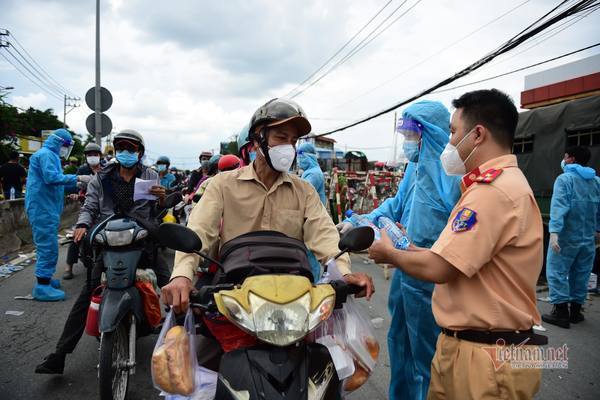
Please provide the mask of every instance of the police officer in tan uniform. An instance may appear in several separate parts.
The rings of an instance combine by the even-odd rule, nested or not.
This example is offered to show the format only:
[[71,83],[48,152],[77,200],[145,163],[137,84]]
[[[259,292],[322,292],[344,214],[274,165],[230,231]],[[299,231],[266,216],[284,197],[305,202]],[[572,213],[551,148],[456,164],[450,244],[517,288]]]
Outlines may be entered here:
[[511,154],[518,113],[511,99],[500,91],[493,89],[469,92],[452,102],[456,110],[452,116],[450,141],[440,158],[447,175],[463,175],[461,187],[462,194],[438,240],[430,250],[412,246],[408,251],[396,250],[387,235],[382,234],[382,240],[375,242],[368,253],[378,263],[388,263],[419,279],[436,283],[432,300],[432,309],[437,323],[442,328],[432,365],[428,399],[530,399],[539,390],[542,370],[535,368],[519,368],[495,358],[495,347],[513,345],[532,350],[547,343],[547,338],[533,333],[532,326],[541,322],[536,305],[535,290],[543,259],[542,219],[530,186],[517,164],[516,157]]

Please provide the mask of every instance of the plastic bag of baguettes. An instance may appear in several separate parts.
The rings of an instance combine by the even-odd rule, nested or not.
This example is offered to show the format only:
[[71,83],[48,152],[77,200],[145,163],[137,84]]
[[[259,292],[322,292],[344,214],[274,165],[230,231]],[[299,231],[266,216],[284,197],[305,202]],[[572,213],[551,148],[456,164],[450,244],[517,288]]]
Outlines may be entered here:
[[371,321],[361,311],[353,298],[349,297],[341,310],[337,312],[337,319],[336,323],[343,329],[346,349],[352,356],[354,367],[354,372],[349,376],[343,380],[342,389],[344,393],[352,392],[362,386],[368,379],[372,373],[376,365],[380,350],[379,342],[377,341]]
[[193,314],[189,308],[183,326],[177,324],[172,308],[167,315],[152,355],[151,368],[154,386],[165,394],[189,396],[195,392],[195,378],[197,366],[197,361],[195,347],[195,331]]

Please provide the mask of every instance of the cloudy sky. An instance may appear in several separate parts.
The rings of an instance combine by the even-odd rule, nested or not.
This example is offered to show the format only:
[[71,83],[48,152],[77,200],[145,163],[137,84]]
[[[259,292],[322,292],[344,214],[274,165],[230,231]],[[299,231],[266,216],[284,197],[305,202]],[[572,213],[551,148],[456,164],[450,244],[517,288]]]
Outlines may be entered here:
[[[102,85],[112,91],[114,102],[108,113],[116,130],[132,127],[146,136],[149,159],[164,154],[170,156],[177,167],[195,167],[200,150],[218,149],[218,144],[240,130],[258,106],[271,98],[286,95],[327,60],[381,9],[389,0],[246,0],[209,1],[181,0],[153,2],[138,0],[103,0],[101,6]],[[433,84],[485,55],[558,4],[558,0],[481,0],[392,0],[374,20],[333,62],[341,58],[382,22],[380,30],[405,13],[369,44],[295,99],[304,107],[316,132],[323,132],[384,108]],[[0,28],[8,29],[33,58],[62,86],[81,98],[94,83],[95,1],[0,0]],[[561,26],[511,52],[455,84],[467,83],[505,72],[575,50],[600,41],[600,11]],[[371,159],[387,160],[392,157],[394,115],[390,114],[333,136],[341,149],[363,149]],[[0,56],[0,86],[13,86],[7,101],[20,107],[53,108],[62,120],[62,101],[33,84]],[[451,99],[470,89],[496,87],[510,93],[518,104],[525,75],[598,53],[597,48],[530,70],[488,82],[426,97],[440,100],[449,107]],[[67,116],[67,123],[79,133],[85,134],[85,119],[91,111],[83,104]],[[19,66],[3,48],[0,53]]]

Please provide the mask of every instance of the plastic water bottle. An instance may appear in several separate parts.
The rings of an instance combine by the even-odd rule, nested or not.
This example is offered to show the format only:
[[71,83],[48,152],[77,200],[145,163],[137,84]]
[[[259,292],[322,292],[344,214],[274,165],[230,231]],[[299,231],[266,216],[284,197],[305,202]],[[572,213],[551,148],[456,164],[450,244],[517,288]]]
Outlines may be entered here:
[[367,226],[372,228],[374,232],[375,240],[380,240],[380,234],[379,229],[376,225],[363,215],[355,214],[352,210],[348,210],[345,215],[349,218],[346,220],[354,225],[352,226]]
[[378,217],[378,225],[381,230],[385,230],[388,235],[393,242],[396,249],[405,250],[409,247],[410,243],[408,238],[394,222],[385,216]]
[[13,187],[11,187],[10,192],[10,200],[15,200],[15,188]]

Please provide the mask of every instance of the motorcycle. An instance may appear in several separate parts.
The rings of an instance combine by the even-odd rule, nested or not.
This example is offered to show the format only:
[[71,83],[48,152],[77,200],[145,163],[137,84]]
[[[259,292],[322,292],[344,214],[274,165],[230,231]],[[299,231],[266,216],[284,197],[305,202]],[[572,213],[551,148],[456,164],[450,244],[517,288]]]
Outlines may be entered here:
[[[304,244],[277,232],[253,232],[234,239],[223,246],[219,263],[201,252],[202,244],[195,232],[183,226],[174,224],[161,224],[159,236],[164,245],[179,251],[197,254],[220,266],[213,285],[204,285],[190,296],[191,307],[201,310],[207,316],[220,315],[256,340],[253,345],[240,347],[221,355],[215,399],[272,400],[276,399],[307,400],[337,399],[341,391],[341,383],[328,348],[308,339],[309,334],[330,317],[336,308],[341,308],[349,295],[359,293],[363,288],[340,281],[313,285],[310,266],[305,267],[302,262],[307,253]],[[368,227],[359,227],[351,230],[342,237],[339,244],[340,252],[335,258],[349,251],[363,251],[373,243],[374,231]]]
[[[102,293],[98,314],[98,325],[100,337],[98,373],[100,400],[124,400],[127,395],[129,376],[135,374],[136,362],[136,342],[139,337],[153,333],[153,327],[148,323],[144,310],[143,295],[136,286],[136,272],[143,267],[149,267],[146,249],[157,249],[156,240],[142,221],[126,216],[112,215],[97,225],[90,233],[87,238],[90,248],[94,249],[94,263],[102,263],[106,278],[106,285]],[[169,208],[181,200],[181,195],[167,195],[164,208]]]

